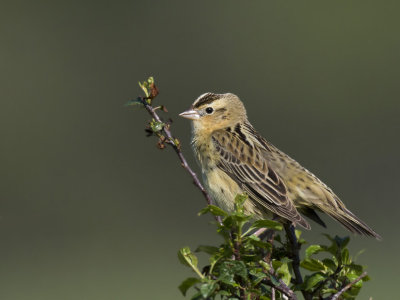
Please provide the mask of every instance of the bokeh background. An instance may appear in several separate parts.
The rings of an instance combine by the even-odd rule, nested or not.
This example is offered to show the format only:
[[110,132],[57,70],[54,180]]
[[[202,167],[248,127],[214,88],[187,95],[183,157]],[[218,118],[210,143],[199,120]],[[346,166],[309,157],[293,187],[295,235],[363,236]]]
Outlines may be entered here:
[[[155,139],[145,137],[144,128],[149,117],[143,110],[124,107],[124,103],[140,94],[137,82],[153,74],[160,89],[159,103],[166,104],[174,121],[172,130],[182,141],[185,155],[197,171],[189,145],[190,129],[188,121],[176,117],[199,95],[207,91],[236,93],[244,100],[250,120],[262,134],[329,184],[351,209],[383,236],[383,242],[355,236],[350,244],[353,253],[366,249],[357,261],[367,265],[372,280],[365,285],[359,299],[395,299],[398,282],[400,242],[398,238],[399,184],[399,131],[400,25],[398,1],[118,1],[3,1],[0,16],[0,154],[0,298],[8,300],[30,299],[183,299],[176,286],[191,273],[176,259],[176,252],[181,246],[219,243],[209,218],[196,216],[206,202],[192,184],[171,150],[160,151],[155,146]],[[306,238],[315,242],[324,241],[320,233],[348,234],[343,228],[325,218],[330,226],[326,230],[314,224],[313,231],[304,233]]]

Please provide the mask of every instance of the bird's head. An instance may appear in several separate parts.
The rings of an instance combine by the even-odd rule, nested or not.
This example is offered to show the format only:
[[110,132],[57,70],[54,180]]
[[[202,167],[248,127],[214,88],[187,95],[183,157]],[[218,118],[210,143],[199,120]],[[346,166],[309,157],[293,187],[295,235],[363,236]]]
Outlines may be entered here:
[[195,130],[202,130],[213,131],[222,129],[233,126],[239,122],[243,122],[247,119],[246,112],[243,104],[236,95],[229,93],[223,94],[205,93],[196,99],[189,110],[181,113],[179,116],[192,120]]

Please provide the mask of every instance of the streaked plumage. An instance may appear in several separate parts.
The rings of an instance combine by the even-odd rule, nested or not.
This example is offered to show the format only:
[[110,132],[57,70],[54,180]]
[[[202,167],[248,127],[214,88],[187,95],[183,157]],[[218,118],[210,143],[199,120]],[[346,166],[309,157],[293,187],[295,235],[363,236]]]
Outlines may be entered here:
[[300,212],[323,226],[326,226],[314,210],[321,211],[331,216],[352,232],[373,237],[380,239],[380,236],[361,220],[348,210],[343,203],[328,186],[290,157],[282,152],[257,133],[247,119],[246,111],[242,103],[235,94],[219,94],[207,93],[200,96],[193,104],[189,110],[180,115],[193,120],[193,146],[198,160],[201,166],[206,187],[219,205],[229,210],[233,210],[233,200],[236,194],[246,192],[250,198],[245,207],[247,211],[259,217],[278,216],[293,223],[298,224],[307,229],[311,228]]

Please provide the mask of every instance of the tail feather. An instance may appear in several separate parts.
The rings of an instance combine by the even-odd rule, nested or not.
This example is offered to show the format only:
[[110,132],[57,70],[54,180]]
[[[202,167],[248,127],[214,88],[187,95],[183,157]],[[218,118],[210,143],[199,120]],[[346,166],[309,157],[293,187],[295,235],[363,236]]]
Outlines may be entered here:
[[355,215],[350,211],[348,209],[344,208],[345,209],[337,211],[334,213],[330,213],[330,216],[337,220],[338,221],[351,232],[362,235],[369,236],[373,237],[379,240],[382,240],[382,237],[371,228],[364,222]]
[[326,225],[320,217],[316,212],[315,210],[310,207],[301,207],[303,208],[298,208],[299,212],[306,216],[312,220],[325,228],[327,227]]

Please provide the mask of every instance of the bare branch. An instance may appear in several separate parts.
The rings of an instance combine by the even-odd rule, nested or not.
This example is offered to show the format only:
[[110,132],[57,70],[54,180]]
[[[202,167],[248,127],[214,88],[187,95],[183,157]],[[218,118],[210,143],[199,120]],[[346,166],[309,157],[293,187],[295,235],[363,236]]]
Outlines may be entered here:
[[[291,290],[280,278],[279,281],[280,285],[275,285],[272,281],[268,279],[264,279],[263,282],[268,285],[277,290],[281,292],[288,297],[289,300],[297,300],[297,297],[293,290]],[[271,269],[269,273],[274,276],[276,276],[273,271]]]
[[272,287],[271,290],[271,300],[276,300],[275,295],[275,288]]
[[340,296],[354,285],[361,280],[366,276],[367,276],[367,272],[363,272],[361,275],[351,282],[345,286],[337,293],[333,295],[330,299],[331,300],[338,300]]
[[[159,141],[159,148],[163,149],[162,148],[163,143],[167,143],[173,148],[179,159],[183,168],[189,173],[193,180],[194,185],[201,191],[209,206],[214,203],[212,199],[202,184],[194,171],[190,167],[181,150],[180,145],[178,140],[174,138],[169,128],[169,125],[164,125],[160,131],[167,138],[164,140],[161,139],[161,144]],[[156,110],[162,106],[154,107],[150,104],[152,101],[145,101],[149,99],[152,100],[158,95],[158,91],[155,85],[152,85],[150,93],[150,97],[145,98],[143,97],[139,97],[143,105],[154,120],[160,123],[164,124],[163,122],[157,113]],[[216,216],[217,221],[221,224],[221,218]],[[162,110],[165,110],[164,106]]]
[[[303,279],[300,270],[300,254],[299,256],[300,245],[299,245],[295,234],[295,230],[293,225],[291,224],[285,223],[284,226],[286,233],[288,239],[291,246],[290,249],[292,256],[292,263],[293,271],[295,276],[295,280],[296,284],[301,284],[303,283]],[[310,300],[313,298],[312,297],[309,293],[304,290],[301,291],[305,300]]]
[[[196,174],[190,167],[187,162],[187,161],[183,155],[183,154],[179,147],[176,145],[175,140],[171,133],[170,129],[165,126],[164,126],[162,130],[165,134],[167,138],[167,143],[170,144],[178,156],[178,157],[181,162],[182,167],[186,169],[186,170],[191,176],[195,185],[199,188],[206,200],[208,204],[212,204],[212,200],[198,178]],[[158,122],[162,122],[160,118],[156,112],[153,107],[145,102],[143,102],[144,105],[146,109],[153,118]]]

